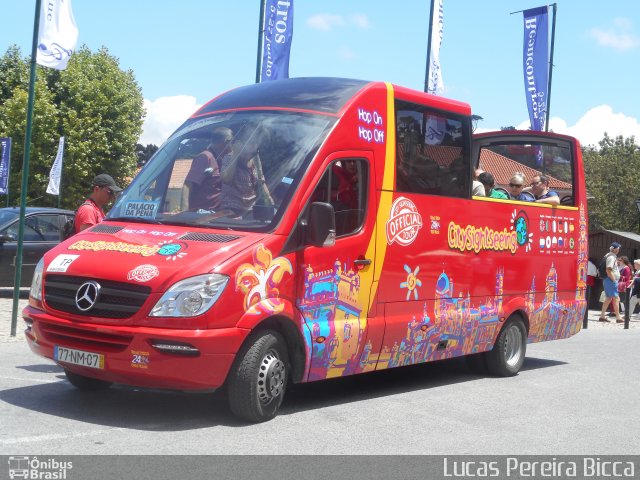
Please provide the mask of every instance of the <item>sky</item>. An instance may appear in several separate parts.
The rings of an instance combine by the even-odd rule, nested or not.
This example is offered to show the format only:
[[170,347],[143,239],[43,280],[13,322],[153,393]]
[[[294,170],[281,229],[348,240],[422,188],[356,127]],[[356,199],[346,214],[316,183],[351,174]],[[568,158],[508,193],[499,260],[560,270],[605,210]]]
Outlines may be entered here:
[[[144,96],[147,113],[140,142],[160,145],[186,117],[213,97],[235,87],[255,83],[260,0],[109,0],[72,0],[73,11],[79,31],[78,47],[84,43],[94,52],[104,45],[125,70],[132,70]],[[607,131],[609,136],[633,136],[640,145],[640,11],[639,0],[558,0],[550,111],[550,130],[575,136],[584,145],[597,145]],[[295,0],[290,77],[330,76],[389,82],[422,91],[424,86],[430,0]],[[529,128],[522,67],[523,21],[521,10],[545,5],[535,0],[444,0],[444,30],[440,58],[446,97],[470,103],[473,113],[483,117],[477,131],[497,130],[506,126]],[[35,0],[0,0],[0,55],[15,43],[26,57],[31,52]]]

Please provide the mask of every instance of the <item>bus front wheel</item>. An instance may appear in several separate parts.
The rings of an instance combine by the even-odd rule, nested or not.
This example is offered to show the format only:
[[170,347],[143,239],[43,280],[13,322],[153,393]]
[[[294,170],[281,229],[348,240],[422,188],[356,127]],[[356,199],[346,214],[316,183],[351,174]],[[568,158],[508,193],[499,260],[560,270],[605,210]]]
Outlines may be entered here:
[[524,323],[518,316],[510,319],[501,331],[492,350],[486,353],[486,364],[489,372],[493,375],[504,377],[516,375],[522,367],[526,352],[526,341],[527,337],[526,330]]
[[240,418],[252,422],[263,422],[271,419],[276,416],[283,399],[287,384],[288,369],[286,344],[280,334],[271,330],[257,333],[246,343],[240,351],[230,375],[228,385],[228,398],[231,411]]

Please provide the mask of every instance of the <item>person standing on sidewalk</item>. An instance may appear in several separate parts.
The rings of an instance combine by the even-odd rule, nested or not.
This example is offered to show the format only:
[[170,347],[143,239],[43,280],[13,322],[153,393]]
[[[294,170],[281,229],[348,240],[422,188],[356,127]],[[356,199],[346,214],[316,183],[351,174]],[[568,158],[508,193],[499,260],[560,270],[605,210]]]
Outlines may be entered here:
[[629,308],[629,315],[635,318],[636,316],[634,313],[636,305],[640,302],[640,259],[635,259],[633,265],[634,263],[634,275],[631,281],[630,301]]
[[605,299],[603,303],[601,313],[599,319],[600,322],[610,322],[605,316],[609,304],[612,304],[617,323],[621,323],[625,321],[620,317],[619,309],[618,281],[620,278],[620,272],[617,265],[617,256],[620,250],[621,245],[617,242],[613,242],[610,247],[610,251],[604,256],[604,260],[606,267],[606,275],[603,280]]
[[620,312],[623,312],[627,304],[627,296],[631,285],[632,271],[632,266],[627,256],[622,256],[618,257],[617,262],[620,273],[620,277],[618,281],[618,287],[620,308]]

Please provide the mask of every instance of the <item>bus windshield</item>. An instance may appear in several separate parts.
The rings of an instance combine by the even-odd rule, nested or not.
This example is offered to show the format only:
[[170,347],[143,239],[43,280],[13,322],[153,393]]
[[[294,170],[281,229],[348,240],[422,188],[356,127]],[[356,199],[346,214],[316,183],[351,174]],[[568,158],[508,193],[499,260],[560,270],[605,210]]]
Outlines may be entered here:
[[333,117],[314,114],[278,111],[242,111],[217,114],[187,122],[168,139],[122,194],[108,215],[108,219],[148,223],[173,224],[244,230],[269,230],[281,217],[307,165],[335,121]]

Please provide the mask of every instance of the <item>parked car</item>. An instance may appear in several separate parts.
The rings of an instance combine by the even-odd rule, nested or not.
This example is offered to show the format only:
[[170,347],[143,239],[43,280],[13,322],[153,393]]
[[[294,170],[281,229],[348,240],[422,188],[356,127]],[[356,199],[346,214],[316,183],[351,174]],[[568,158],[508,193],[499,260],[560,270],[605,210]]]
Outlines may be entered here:
[[[67,220],[73,219],[75,215],[74,211],[53,208],[39,207],[26,207],[23,243],[23,254],[21,282],[21,287],[30,287],[35,266],[44,253],[62,241],[62,229]],[[17,250],[20,208],[16,207],[0,208],[0,287],[13,287],[15,276],[15,259]]]

